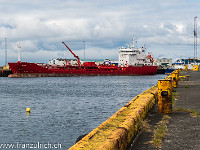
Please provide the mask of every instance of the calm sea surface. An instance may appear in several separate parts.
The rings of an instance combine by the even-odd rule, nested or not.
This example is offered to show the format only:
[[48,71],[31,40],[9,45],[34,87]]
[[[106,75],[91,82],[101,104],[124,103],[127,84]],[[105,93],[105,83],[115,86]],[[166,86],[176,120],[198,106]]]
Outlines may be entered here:
[[[155,75],[153,76],[106,76],[84,77],[74,77],[28,78],[0,78],[0,126],[0,144],[14,144],[15,148],[20,146],[24,146],[24,144],[34,144],[38,143],[61,144],[62,149],[67,149],[74,144],[78,136],[88,133],[102,123],[114,113],[128,102],[134,97],[156,84],[158,79],[162,79],[167,75]],[[31,114],[26,114],[26,108],[31,107]]]

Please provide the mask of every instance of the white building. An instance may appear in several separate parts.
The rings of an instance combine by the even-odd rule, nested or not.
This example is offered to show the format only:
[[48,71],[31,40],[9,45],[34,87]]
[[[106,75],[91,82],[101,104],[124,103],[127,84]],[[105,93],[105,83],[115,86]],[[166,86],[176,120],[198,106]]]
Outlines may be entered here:
[[157,59],[157,65],[160,66],[172,66],[172,58],[167,59],[169,58],[160,58],[162,59]]

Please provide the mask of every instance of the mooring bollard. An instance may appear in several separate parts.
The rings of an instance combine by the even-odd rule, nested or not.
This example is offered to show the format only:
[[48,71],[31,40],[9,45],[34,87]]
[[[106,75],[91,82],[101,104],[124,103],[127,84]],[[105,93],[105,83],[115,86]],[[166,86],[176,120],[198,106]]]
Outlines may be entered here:
[[167,114],[172,113],[172,81],[170,80],[158,80],[158,109],[160,113],[165,113]]
[[179,77],[178,79],[179,75],[178,73],[172,73],[172,87],[177,88],[178,86],[178,81]]
[[188,71],[188,65],[185,65],[185,71]]
[[183,70],[182,69],[178,69],[173,72],[178,74],[179,77],[179,72]]
[[198,65],[193,65],[193,71],[198,71]]

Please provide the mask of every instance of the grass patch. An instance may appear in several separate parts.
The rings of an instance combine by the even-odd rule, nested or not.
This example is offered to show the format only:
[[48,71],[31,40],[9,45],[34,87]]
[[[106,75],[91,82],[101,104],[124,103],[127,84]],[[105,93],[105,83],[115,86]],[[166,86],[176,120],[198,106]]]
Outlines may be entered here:
[[166,125],[169,121],[170,117],[168,115],[164,115],[162,118],[162,119],[158,124],[156,127],[156,129],[154,131],[153,137],[152,141],[149,142],[151,143],[155,146],[153,147],[161,147],[162,143],[162,139],[165,137],[167,130],[167,125]]
[[175,99],[176,101],[178,96],[179,97],[177,92],[175,91],[173,92],[172,93],[172,105],[176,104],[175,103]]
[[174,109],[173,110],[173,111],[180,112],[190,112],[190,116],[193,117],[198,117],[200,114],[200,113],[195,110],[189,109],[180,108],[176,108]]
[[185,86],[184,88],[189,88],[189,86]]
[[143,131],[148,132],[152,132],[151,127],[148,123],[148,121],[146,120],[142,120],[140,123],[140,129]]
[[162,140],[160,139],[153,138],[152,141],[153,144],[157,147],[161,146]]
[[182,108],[174,108],[173,111],[180,112],[190,112],[186,109]]
[[169,119],[172,118],[167,115],[164,115],[162,119],[162,122],[166,124],[167,123],[169,122]]
[[200,113],[195,110],[190,110],[191,113],[190,114],[191,117],[198,117],[200,114]]

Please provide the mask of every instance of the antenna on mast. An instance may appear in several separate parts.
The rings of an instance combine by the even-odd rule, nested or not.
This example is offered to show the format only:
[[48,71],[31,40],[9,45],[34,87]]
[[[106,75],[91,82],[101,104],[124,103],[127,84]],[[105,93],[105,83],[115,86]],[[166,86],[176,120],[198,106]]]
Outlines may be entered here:
[[132,38],[132,46],[134,49],[134,35]]
[[21,61],[21,46],[19,41],[17,45],[18,49],[18,63],[22,62]]

